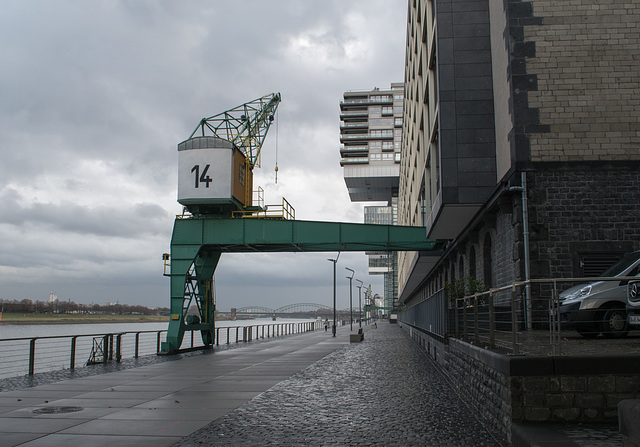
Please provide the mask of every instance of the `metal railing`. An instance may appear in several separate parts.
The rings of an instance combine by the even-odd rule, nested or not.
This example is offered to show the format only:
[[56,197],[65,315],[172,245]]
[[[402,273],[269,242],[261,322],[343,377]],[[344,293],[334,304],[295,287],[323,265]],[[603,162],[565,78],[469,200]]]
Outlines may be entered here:
[[[122,332],[114,333],[32,337],[0,339],[0,378],[12,377],[26,374],[30,375],[63,369],[74,369],[88,364],[91,357],[94,340],[99,340],[101,346],[100,363],[119,362],[124,359],[159,353],[162,335],[166,330]],[[214,344],[218,346],[244,342],[318,330],[322,325],[316,321],[307,322],[262,324],[245,326],[216,327]],[[192,331],[185,334],[181,349],[204,347],[199,335]]]
[[295,210],[289,202],[284,197],[282,200],[282,204],[272,205],[268,205],[261,210],[239,211],[233,211],[231,215],[235,218],[241,217],[242,218],[265,218],[289,220],[295,220]]
[[[610,282],[623,286],[638,277],[593,277],[587,278],[534,279],[520,282],[459,298],[446,299],[444,289],[440,289],[421,302],[401,312],[401,321],[433,336],[441,338],[454,337],[488,348],[502,348],[514,354],[553,355],[563,355],[571,350],[584,354],[610,351],[613,347],[609,339],[617,335],[603,330],[608,310],[612,316],[615,310],[624,317],[624,302],[610,302],[610,307],[595,309],[589,312],[581,312],[580,319],[576,325],[574,310],[561,307],[560,293],[578,284],[589,284],[597,281]],[[632,338],[627,345],[621,345],[620,351],[639,351],[637,339]],[[601,333],[605,336],[596,338]]]
[[574,347],[566,344],[567,338],[580,335],[580,351],[584,353],[589,352],[586,346],[601,333],[606,337],[615,336],[604,329],[605,315],[608,310],[618,309],[626,316],[623,302],[613,302],[615,306],[595,309],[587,313],[581,309],[580,320],[574,321],[578,310],[562,309],[559,295],[565,290],[578,284],[589,284],[597,281],[610,282],[623,285],[627,282],[638,278],[632,277],[592,277],[587,278],[534,279],[520,282],[457,299],[450,312],[450,331],[452,335],[490,348],[501,347],[510,350],[513,354],[558,355],[563,354],[563,346]]

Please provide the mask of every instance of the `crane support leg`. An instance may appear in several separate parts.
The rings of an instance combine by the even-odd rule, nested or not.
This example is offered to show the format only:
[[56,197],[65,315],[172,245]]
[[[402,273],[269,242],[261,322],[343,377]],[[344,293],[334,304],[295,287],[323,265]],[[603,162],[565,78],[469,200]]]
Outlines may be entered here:
[[[222,252],[211,247],[201,246],[184,246],[176,247],[172,243],[170,321],[166,341],[162,344],[161,353],[174,353],[180,349],[185,331],[193,331],[200,330],[204,345],[213,345],[215,332],[215,306],[212,282],[213,274]],[[188,311],[193,305],[197,309],[197,313]]]

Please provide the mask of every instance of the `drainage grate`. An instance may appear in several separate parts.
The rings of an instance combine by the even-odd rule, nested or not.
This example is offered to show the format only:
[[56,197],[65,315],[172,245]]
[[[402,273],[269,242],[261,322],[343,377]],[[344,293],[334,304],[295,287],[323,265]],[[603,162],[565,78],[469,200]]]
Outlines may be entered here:
[[60,414],[78,412],[83,410],[83,408],[75,406],[60,406],[56,407],[45,407],[36,409],[31,413],[38,414]]

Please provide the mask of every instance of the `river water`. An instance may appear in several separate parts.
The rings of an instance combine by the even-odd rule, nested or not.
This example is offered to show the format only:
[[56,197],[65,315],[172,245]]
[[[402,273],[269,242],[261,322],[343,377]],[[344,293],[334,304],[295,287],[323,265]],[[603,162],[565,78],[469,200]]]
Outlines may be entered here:
[[[56,338],[38,338],[35,342],[35,353],[34,372],[38,373],[68,368],[71,364],[71,341],[73,336],[77,336],[74,361],[76,367],[82,366],[88,361],[95,346],[102,341],[102,334],[122,334],[122,358],[130,358],[135,356],[136,334],[138,332],[138,355],[155,354],[158,344],[158,333],[161,341],[165,340],[168,322],[156,323],[124,323],[78,324],[22,325],[0,324],[0,378],[4,378],[27,374],[29,370],[30,339],[38,337],[58,337]],[[216,321],[216,326],[219,330],[219,344],[234,343],[238,340],[243,340],[244,333],[242,327],[252,326],[252,338],[261,337],[263,333],[266,338],[277,332],[282,334],[282,330],[273,325],[281,325],[287,323],[300,323],[314,321],[309,319],[279,319],[275,321],[266,318],[260,319],[229,321]],[[182,348],[193,346],[203,346],[199,332],[186,332]],[[299,325],[294,324],[296,333]]]

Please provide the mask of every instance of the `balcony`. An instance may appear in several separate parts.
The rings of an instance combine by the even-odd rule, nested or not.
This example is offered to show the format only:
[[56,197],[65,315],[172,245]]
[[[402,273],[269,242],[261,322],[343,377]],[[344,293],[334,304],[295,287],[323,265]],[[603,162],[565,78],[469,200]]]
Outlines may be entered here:
[[346,106],[347,108],[351,105],[371,105],[393,104],[393,98],[389,96],[385,97],[386,96],[379,96],[375,97],[363,99],[359,98],[360,99],[349,99],[341,101],[340,104],[341,108]]
[[367,146],[359,145],[361,146],[341,146],[340,149],[341,154],[346,153],[366,153],[368,154],[369,147]]
[[367,108],[362,110],[355,110],[341,111],[340,116],[341,119],[344,119],[346,117],[358,117],[363,116],[361,117],[366,117],[368,116],[368,112]]
[[352,122],[342,123],[340,127],[341,129],[345,129],[358,128],[367,129],[369,125],[367,121],[362,121],[364,122]]
[[369,158],[367,157],[341,157],[340,165],[343,166],[347,165],[364,164],[368,164],[369,162]]

